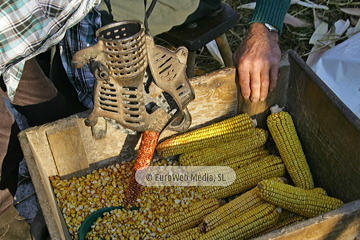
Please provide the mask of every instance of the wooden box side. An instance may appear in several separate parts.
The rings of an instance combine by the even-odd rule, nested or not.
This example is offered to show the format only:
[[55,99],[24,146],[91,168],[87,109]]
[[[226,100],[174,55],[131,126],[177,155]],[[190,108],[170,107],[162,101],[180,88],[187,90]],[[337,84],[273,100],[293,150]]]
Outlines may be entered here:
[[[192,118],[192,123],[187,131],[189,131],[212,124],[213,123],[235,116],[238,112],[238,95],[237,86],[235,80],[236,71],[234,67],[228,67],[203,75],[189,79],[194,90],[195,95],[195,99],[189,103],[188,108]],[[180,134],[169,130],[165,130],[160,135],[159,142],[166,138]]]
[[[54,167],[47,167],[43,165],[41,160],[46,154],[42,155],[40,149],[37,153],[36,148],[37,143],[31,135],[39,135],[34,132],[34,134],[25,131],[19,132],[19,137],[22,149],[26,162],[32,181],[37,197],[38,201],[42,211],[51,239],[71,239],[69,232],[67,230],[66,225],[59,208],[56,203],[56,201],[52,187],[48,179],[49,172],[56,171]],[[47,156],[48,163],[54,161],[51,156]],[[47,152],[45,147],[45,153]]]
[[354,201],[360,199],[360,192],[358,184],[360,181],[360,119],[356,117],[299,57],[294,52],[290,52],[290,57],[291,69],[286,109],[293,117],[296,128],[311,170],[314,178],[315,185],[324,188],[330,196],[339,198],[345,202]]
[[272,232],[254,239],[259,240],[266,240],[270,239],[283,240],[289,239],[294,240],[299,240],[310,239],[315,240],[334,239],[339,240],[358,239],[360,236],[360,200],[358,200],[344,205],[338,209],[304,221],[298,223]]

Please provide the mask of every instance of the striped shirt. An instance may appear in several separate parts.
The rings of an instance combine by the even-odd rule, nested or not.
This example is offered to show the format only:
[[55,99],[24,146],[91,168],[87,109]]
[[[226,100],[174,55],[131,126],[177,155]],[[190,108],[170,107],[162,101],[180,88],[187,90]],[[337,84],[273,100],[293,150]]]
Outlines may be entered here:
[[44,0],[40,1],[36,0],[8,0],[0,2],[0,73],[3,77],[10,100],[13,100],[15,92],[21,77],[25,61],[32,58],[41,53],[46,51],[52,46],[56,45],[65,35],[66,30],[70,28],[76,24],[88,14],[94,7],[100,3],[100,0]]

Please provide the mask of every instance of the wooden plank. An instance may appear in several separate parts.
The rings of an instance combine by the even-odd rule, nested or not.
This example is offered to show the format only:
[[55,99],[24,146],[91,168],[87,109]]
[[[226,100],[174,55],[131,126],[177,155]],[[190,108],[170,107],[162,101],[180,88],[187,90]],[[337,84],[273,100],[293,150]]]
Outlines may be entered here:
[[47,130],[47,137],[49,144],[58,172],[59,176],[63,178],[70,178],[74,176],[81,176],[85,175],[90,172],[89,169],[89,164],[86,157],[85,151],[83,146],[80,132],[76,121],[72,121],[73,124],[67,124],[62,127]]
[[34,156],[37,160],[38,161],[42,163],[42,169],[44,169],[45,170],[47,174],[54,175],[58,175],[58,173],[53,157],[51,150],[50,150],[46,135],[45,133],[46,127],[42,127],[42,128],[37,127],[30,131],[25,131],[22,133],[26,134],[23,139],[27,138],[29,145]]
[[[238,113],[237,108],[238,104],[237,89],[235,81],[235,73],[236,71],[234,67],[229,67],[190,79],[190,81],[195,93],[195,99],[189,103],[188,108],[192,118],[192,122],[188,131],[208,125],[225,119],[234,116]],[[177,135],[179,133],[172,131],[166,130],[161,133],[159,141],[171,136]]]
[[100,167],[118,162],[125,161],[129,161],[135,158],[137,151],[139,143],[140,134],[134,135],[130,135],[118,129],[110,123],[106,123],[107,128],[105,137],[97,139],[93,137],[92,133],[91,128],[85,125],[84,120],[88,114],[81,116],[78,122],[78,126],[81,136],[83,146],[86,153],[87,159],[91,169]]
[[[52,188],[48,179],[49,173],[54,173],[55,167],[48,167],[46,164],[50,162],[53,163],[51,154],[40,155],[43,151],[36,152],[35,149],[39,150],[37,146],[48,146],[46,141],[43,145],[34,144],[38,138],[33,138],[35,134],[45,136],[44,127],[36,127],[36,132],[28,131],[26,130],[19,133],[19,138],[21,146],[31,178],[38,200],[40,206],[50,235],[51,239],[71,239],[71,238],[55,198]],[[39,160],[44,156],[48,158],[43,161]]]
[[340,240],[357,239],[360,235],[360,200],[358,200],[344,205],[338,209],[287,227],[268,233],[257,238],[254,239],[259,240],[266,240],[270,239],[277,240],[284,240],[288,239],[295,240],[311,239],[316,240]]
[[292,54],[290,59],[291,69],[289,85],[288,98],[286,109],[293,117],[296,128],[311,170],[314,180],[316,186],[320,186],[326,190],[330,196],[336,197],[346,202],[354,201],[360,198],[360,193],[358,185],[354,183],[360,183],[360,121],[321,80],[297,55]]

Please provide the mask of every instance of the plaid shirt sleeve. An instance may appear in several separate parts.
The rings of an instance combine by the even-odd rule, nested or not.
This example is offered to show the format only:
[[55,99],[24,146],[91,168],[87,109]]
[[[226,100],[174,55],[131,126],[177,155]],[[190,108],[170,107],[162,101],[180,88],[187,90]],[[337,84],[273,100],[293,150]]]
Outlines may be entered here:
[[77,23],[87,15],[87,13],[100,3],[100,0],[44,0],[40,1],[36,0],[8,0],[0,2],[0,73],[3,77],[10,100],[13,100],[15,92],[21,77],[25,61],[45,51],[50,47],[57,44],[64,36],[66,31]]
[[85,48],[93,45],[97,43],[96,30],[100,28],[102,24],[101,21],[101,15],[97,7],[96,7],[86,15],[87,16],[78,23],[78,24],[66,31],[65,37],[59,43],[60,54],[63,66],[71,83],[74,87],[78,95],[79,101],[83,103],[83,105],[89,108],[93,108],[93,90],[95,82],[95,78],[86,64],[83,68],[75,69],[71,65],[72,56],[78,51]]

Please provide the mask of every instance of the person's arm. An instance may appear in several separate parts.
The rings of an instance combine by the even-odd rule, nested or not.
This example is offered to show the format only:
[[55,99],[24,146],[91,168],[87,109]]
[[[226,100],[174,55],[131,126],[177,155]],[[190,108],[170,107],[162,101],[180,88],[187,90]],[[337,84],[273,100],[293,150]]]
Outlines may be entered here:
[[75,0],[71,1],[65,0],[58,0],[55,5],[53,0],[42,0],[40,4],[38,0],[16,0],[12,1],[5,1],[1,4],[0,21],[2,23],[0,27],[0,43],[2,52],[0,55],[0,75],[2,75],[7,89],[7,93],[11,102],[14,98],[16,89],[20,81],[24,66],[26,61],[33,58],[42,53],[46,52],[51,47],[55,45],[64,37],[65,31],[77,23],[101,1],[99,0]]
[[[278,43],[278,38],[281,33],[284,18],[290,4],[290,0],[257,0],[256,7],[250,21],[250,25],[248,34],[243,42],[235,52],[233,56],[234,62],[239,75],[240,86],[242,95],[245,99],[249,99],[254,102],[265,100],[269,91],[273,90],[276,86],[278,72],[281,53]],[[267,23],[277,29],[277,32],[272,32],[263,24]]]

